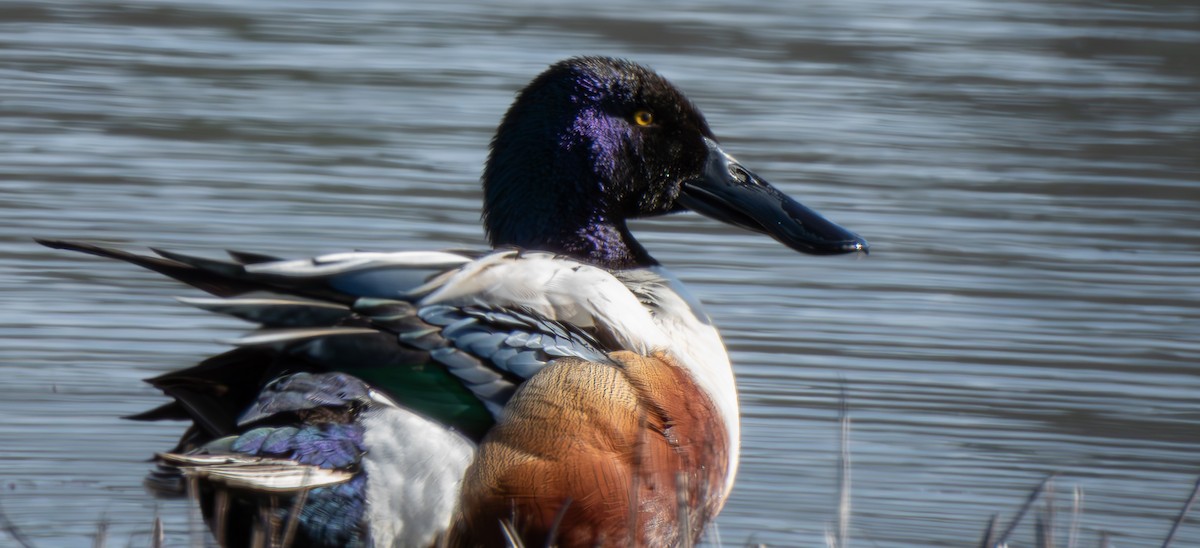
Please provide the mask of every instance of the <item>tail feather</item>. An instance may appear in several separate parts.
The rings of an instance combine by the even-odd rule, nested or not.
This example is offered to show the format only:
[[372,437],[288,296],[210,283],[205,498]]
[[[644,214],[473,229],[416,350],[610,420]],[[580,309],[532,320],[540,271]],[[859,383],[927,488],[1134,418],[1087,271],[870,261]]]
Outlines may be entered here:
[[151,422],[165,420],[190,420],[191,416],[187,414],[186,410],[176,402],[172,401],[149,410],[123,417],[128,420]]
[[202,298],[177,298],[180,302],[211,312],[230,315],[249,322],[259,324],[267,328],[296,328],[344,325],[354,314],[344,306],[328,303],[295,299],[275,298],[238,298],[224,299]]
[[36,242],[50,248],[74,251],[127,262],[162,274],[211,294],[222,297],[230,297],[261,289],[261,287],[244,281],[215,275],[191,265],[166,257],[162,258],[137,254],[118,249],[105,247],[85,242],[67,240],[34,238]]
[[145,381],[175,400],[171,403],[131,417],[137,420],[160,420],[176,418],[181,414],[186,418],[193,420],[203,435],[187,436],[180,442],[180,448],[187,449],[195,443],[200,443],[236,433],[239,414],[255,401],[260,387],[282,370],[304,365],[291,364],[281,359],[279,353],[267,348],[251,347],[239,347],[207,359],[192,367],[167,373]]
[[226,253],[235,261],[244,265],[279,261],[284,259],[279,257],[257,253],[232,250],[227,250]]
[[213,278],[242,286],[249,289],[237,294],[243,294],[249,291],[265,291],[275,293],[282,293],[348,305],[354,301],[357,297],[328,287],[325,279],[318,277],[288,277],[247,271],[245,264],[202,257],[166,250],[150,248],[157,254],[174,263],[188,266]]
[[[260,390],[278,376],[300,373],[344,372],[361,378],[417,413],[432,417],[475,439],[481,438],[520,382],[559,355],[597,354],[594,342],[584,333],[515,311],[500,312],[486,307],[416,306],[413,300],[449,277],[470,260],[464,254],[441,252],[349,252],[295,260],[282,260],[259,254],[228,251],[230,259],[210,258],[151,248],[156,255],[142,255],[77,240],[37,239],[42,245],[124,261],[170,277],[227,300],[184,298],[185,303],[259,324],[262,328],[235,342],[239,347],[182,370],[161,375],[146,381],[176,401],[130,417],[137,420],[193,419],[194,425],[179,443],[176,453],[237,432],[240,415],[253,403]],[[474,337],[456,341],[452,335],[469,331]]]

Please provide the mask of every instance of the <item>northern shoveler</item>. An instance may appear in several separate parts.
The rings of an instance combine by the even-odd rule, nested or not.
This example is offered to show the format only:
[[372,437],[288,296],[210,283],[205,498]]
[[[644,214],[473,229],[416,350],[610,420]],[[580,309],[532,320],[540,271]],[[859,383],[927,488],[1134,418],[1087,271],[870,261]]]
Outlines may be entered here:
[[689,210],[772,237],[792,248],[812,255],[867,251],[867,242],[781,193],[723,151],[700,112],[667,80],[640,65],[608,58],[582,56],[554,64],[520,92],[498,128],[483,177],[485,226],[495,251],[477,254],[452,252],[344,253],[295,261],[231,251],[232,260],[216,260],[163,251],[148,257],[80,242],[41,240],[42,244],[128,261],[188,283],[220,298],[184,299],[190,304],[257,323],[261,329],[241,339],[234,349],[187,369],[148,380],[175,400],[134,418],[192,420],[177,447],[161,456],[155,486],[185,476],[200,489],[207,519],[220,543],[239,546],[271,539],[312,546],[504,545],[516,539],[528,544],[667,546],[695,541],[724,504],[738,467],[739,419],[734,378],[722,341],[698,305],[631,235],[625,220]]

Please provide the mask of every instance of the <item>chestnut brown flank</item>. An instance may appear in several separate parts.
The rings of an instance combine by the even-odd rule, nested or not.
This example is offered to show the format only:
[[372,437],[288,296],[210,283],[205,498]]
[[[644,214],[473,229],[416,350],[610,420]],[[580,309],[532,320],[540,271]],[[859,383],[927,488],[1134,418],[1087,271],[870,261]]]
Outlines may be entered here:
[[[525,382],[507,406],[503,419],[487,434],[464,480],[460,511],[450,535],[454,546],[505,546],[500,520],[512,523],[526,546],[544,546],[548,539],[557,546],[671,546],[681,544],[683,538],[698,539],[708,521],[720,510],[728,465],[728,438],[724,423],[710,397],[700,390],[686,370],[665,354],[644,357],[627,351],[610,354],[620,367],[570,358],[558,361]],[[681,523],[679,505],[681,495],[687,506],[687,524]]]

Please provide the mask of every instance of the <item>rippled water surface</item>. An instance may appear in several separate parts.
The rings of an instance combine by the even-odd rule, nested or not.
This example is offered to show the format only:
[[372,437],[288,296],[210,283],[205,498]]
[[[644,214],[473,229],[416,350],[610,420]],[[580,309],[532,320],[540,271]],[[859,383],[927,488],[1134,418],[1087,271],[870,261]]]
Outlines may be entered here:
[[[882,1],[593,3],[39,1],[0,4],[0,507],[36,546],[84,546],[103,522],[111,545],[145,545],[155,513],[163,517],[171,544],[188,540],[188,505],[152,499],[139,485],[150,453],[170,447],[182,426],[119,420],[164,400],[138,379],[194,363],[245,326],[182,306],[169,297],[196,293],[132,267],[37,247],[32,236],[88,238],[131,247],[152,246],[204,252],[235,248],[296,257],[352,248],[380,250],[480,246],[478,175],[491,132],[516,90],[549,63],[573,54],[615,54],[653,65],[690,94],[730,151],[780,187],[871,240],[873,253],[862,259],[797,255],[773,242],[690,214],[637,224],[638,235],[706,303],[732,351],[743,405],[743,466],[718,525],[723,544],[822,545],[837,502],[838,392],[845,386],[852,419],[852,537],[856,546],[962,546],[975,543],[993,513],[1009,519],[1035,483],[1054,471],[1061,532],[1075,486],[1085,494],[1080,537],[1090,547],[1107,531],[1119,546],[1158,545],[1200,471],[1200,6],[1188,1],[1104,2]],[[1176,546],[1200,545],[1200,518],[1185,523]],[[1017,533],[1026,546],[1033,536],[1030,519]]]

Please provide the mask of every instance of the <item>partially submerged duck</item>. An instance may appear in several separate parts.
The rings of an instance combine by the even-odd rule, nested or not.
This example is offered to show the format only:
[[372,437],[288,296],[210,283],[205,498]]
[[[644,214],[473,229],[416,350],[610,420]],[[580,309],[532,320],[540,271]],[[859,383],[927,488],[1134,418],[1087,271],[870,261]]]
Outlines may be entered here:
[[453,252],[344,253],[294,261],[235,251],[226,261],[155,250],[158,256],[146,256],[80,242],[40,239],[43,244],[122,260],[160,272],[218,297],[183,301],[260,325],[233,349],[190,368],[148,380],[174,401],[133,418],[191,420],[192,424],[152,477],[154,485],[179,485],[180,473],[199,487],[208,523],[224,546],[277,542],[300,546],[493,546],[510,544],[575,546],[678,545],[696,541],[724,504],[738,467],[739,417],[734,378],[722,341],[698,305],[631,235],[626,220],[689,210],[771,237],[796,250],[816,255],[867,252],[867,242],[784,195],[723,151],[699,111],[670,82],[640,65],[609,58],[581,56],[554,64],[521,91],[499,126],[484,173],[484,223],[494,251],[476,254]]

